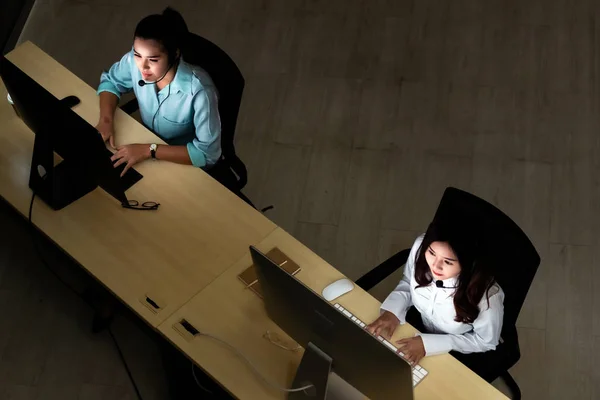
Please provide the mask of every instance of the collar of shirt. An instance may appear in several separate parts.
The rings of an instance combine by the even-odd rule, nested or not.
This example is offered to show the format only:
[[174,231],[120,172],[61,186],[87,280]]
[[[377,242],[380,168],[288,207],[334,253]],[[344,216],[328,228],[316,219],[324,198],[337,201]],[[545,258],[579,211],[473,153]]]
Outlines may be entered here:
[[173,80],[170,84],[171,88],[174,92],[181,91],[185,93],[192,94],[192,79],[194,75],[190,65],[183,60],[181,56],[177,70]]

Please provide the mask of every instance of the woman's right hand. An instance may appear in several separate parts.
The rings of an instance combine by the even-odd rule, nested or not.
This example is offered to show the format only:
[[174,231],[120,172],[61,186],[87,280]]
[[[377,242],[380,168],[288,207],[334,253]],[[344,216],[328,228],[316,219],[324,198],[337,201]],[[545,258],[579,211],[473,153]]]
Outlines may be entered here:
[[96,130],[100,133],[105,143],[108,141],[110,146],[115,149],[114,138],[114,125],[112,121],[106,121],[101,118],[96,126]]
[[392,313],[388,311],[384,311],[384,313],[378,318],[365,328],[372,334],[376,336],[380,335],[386,338],[386,339],[390,339],[396,329],[400,323],[399,319]]

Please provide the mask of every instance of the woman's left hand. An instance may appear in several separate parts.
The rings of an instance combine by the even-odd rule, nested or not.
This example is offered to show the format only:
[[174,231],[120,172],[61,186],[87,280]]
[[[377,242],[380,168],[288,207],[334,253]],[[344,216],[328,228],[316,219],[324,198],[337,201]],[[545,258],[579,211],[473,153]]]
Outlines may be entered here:
[[150,158],[150,149],[149,145],[145,144],[131,144],[117,147],[117,152],[110,158],[114,163],[115,168],[124,163],[126,163],[126,166],[121,174],[121,178],[125,174],[127,170],[136,164]]
[[416,365],[426,354],[423,342],[420,336],[413,337],[402,339],[395,342],[399,345],[398,350],[404,353],[404,358],[408,361],[413,365]]

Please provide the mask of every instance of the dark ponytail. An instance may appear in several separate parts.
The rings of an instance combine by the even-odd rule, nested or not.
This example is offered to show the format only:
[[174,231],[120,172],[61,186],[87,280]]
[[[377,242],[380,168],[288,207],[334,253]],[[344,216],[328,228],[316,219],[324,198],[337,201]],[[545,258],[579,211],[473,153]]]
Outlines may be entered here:
[[176,62],[178,49],[181,54],[186,47],[189,31],[184,19],[179,12],[169,7],[167,7],[162,14],[152,14],[142,19],[137,25],[134,34],[134,39],[138,38],[157,41],[168,55],[168,60],[169,64]]

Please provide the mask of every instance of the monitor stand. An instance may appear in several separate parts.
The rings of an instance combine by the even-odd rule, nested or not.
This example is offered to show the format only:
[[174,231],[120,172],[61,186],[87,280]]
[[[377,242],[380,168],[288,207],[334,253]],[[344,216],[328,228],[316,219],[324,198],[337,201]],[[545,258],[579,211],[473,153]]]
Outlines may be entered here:
[[35,137],[31,168],[30,173],[29,186],[38,197],[55,210],[59,210],[72,203],[92,191],[97,187],[97,182],[95,178],[89,175],[89,169],[84,166],[82,162],[77,162],[70,160],[64,160],[54,167],[54,153],[51,141],[51,135],[39,132]]
[[300,392],[290,392],[288,396],[288,400],[302,400],[306,399],[317,400],[325,400],[327,395],[327,389],[332,367],[332,358],[330,357],[311,342],[309,342],[306,348],[302,359],[292,384],[293,389],[309,385],[313,385],[313,387]]
[[[30,172],[29,186],[37,196],[55,210],[61,209],[94,190],[97,186],[97,180],[89,174],[82,161],[64,160],[54,167],[54,153],[51,132],[38,132],[35,136],[31,167]],[[79,103],[79,99],[74,96],[68,96],[60,101],[68,107],[73,107]]]

